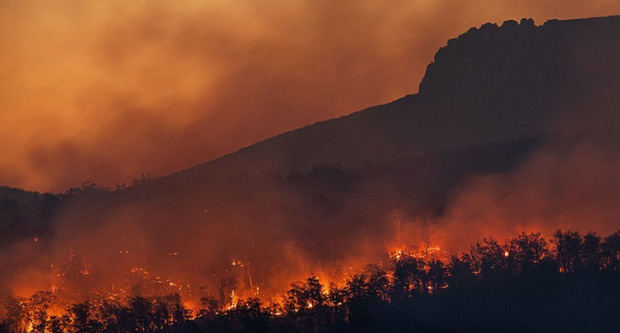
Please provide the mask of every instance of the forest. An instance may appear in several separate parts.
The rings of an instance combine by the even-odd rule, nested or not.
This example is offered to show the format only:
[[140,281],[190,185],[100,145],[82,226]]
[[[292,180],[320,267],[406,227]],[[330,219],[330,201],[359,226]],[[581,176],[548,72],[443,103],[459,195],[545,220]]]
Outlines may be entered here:
[[343,287],[323,284],[315,275],[293,283],[279,302],[267,303],[258,298],[241,299],[222,305],[212,297],[203,297],[198,308],[188,309],[179,295],[153,296],[135,296],[120,300],[96,293],[83,302],[65,305],[64,311],[58,311],[54,291],[40,291],[29,297],[5,297],[2,302],[0,332],[401,332],[459,332],[611,331],[620,328],[620,231],[605,237],[592,232],[583,235],[578,232],[557,230],[548,240],[539,233],[524,233],[502,242],[492,239],[485,239],[471,246],[469,251],[457,256],[442,255],[429,249],[417,252],[399,251],[390,254],[390,261],[366,265],[361,273],[350,276]]
[[[61,193],[39,193],[0,185],[0,332],[518,332],[620,332],[620,231],[610,235],[618,226],[620,187],[619,125],[620,85],[620,16],[551,21],[536,26],[532,19],[483,24],[449,40],[433,55],[417,91],[387,103],[285,132],[211,160],[204,154],[218,124],[202,117],[174,130],[160,132],[159,123],[168,124],[167,118],[139,118],[141,107],[128,107],[128,116],[107,127],[97,123],[92,141],[79,136],[57,146],[25,147],[8,139],[7,153],[18,146],[15,160],[0,170],[1,184],[55,191],[82,178],[105,182],[103,187],[89,181]],[[231,97],[245,109],[255,109],[254,85],[244,95],[245,70]],[[276,103],[277,114],[299,115],[314,100],[303,93],[291,105]],[[354,264],[340,279],[326,278],[319,269]],[[150,172],[169,173],[156,178],[147,173],[127,185],[113,185],[135,170]],[[301,84],[265,77],[308,92],[304,76]],[[30,116],[21,128],[8,121],[17,134],[31,127]],[[262,129],[268,122],[251,117],[251,128]],[[143,274],[158,292],[139,286]],[[418,248],[402,245],[402,235],[410,243],[428,242]],[[285,92],[277,89],[264,94],[270,100]],[[86,105],[99,100],[89,92]],[[442,248],[429,241],[438,234]],[[339,101],[338,89],[329,89]]]

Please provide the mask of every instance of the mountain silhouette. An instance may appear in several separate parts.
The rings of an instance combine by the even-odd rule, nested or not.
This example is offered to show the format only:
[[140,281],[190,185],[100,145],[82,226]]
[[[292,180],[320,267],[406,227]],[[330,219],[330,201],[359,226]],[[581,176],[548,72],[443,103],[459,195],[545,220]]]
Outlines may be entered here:
[[[437,52],[420,85],[419,92],[387,104],[373,107],[340,118],[328,120],[285,133],[242,149],[234,153],[160,179],[161,183],[195,184],[196,180],[218,175],[223,169],[237,172],[266,171],[287,172],[292,169],[308,170],[313,166],[326,163],[340,165],[345,168],[356,168],[368,163],[379,163],[492,142],[499,143],[526,138],[545,138],[557,134],[553,123],[560,118],[566,119],[582,111],[584,103],[591,107],[605,101],[602,112],[617,104],[616,93],[620,79],[620,64],[615,60],[620,54],[620,16],[562,21],[553,20],[537,27],[532,20],[506,21],[501,26],[486,24],[451,40]],[[594,117],[596,110],[588,110],[588,117]]]
[[[109,192],[90,184],[56,195],[41,195],[0,188],[0,226],[4,232],[0,246],[8,247],[15,241],[36,237],[41,244],[58,247],[56,254],[77,246],[93,260],[115,262],[120,249],[140,253],[139,259],[163,270],[178,272],[178,267],[161,260],[160,253],[182,253],[187,263],[229,263],[231,254],[251,258],[254,267],[262,267],[252,279],[267,280],[273,267],[286,282],[301,270],[305,272],[299,257],[310,263],[334,263],[359,256],[393,241],[392,223],[395,219],[423,221],[444,214],[447,203],[467,181],[479,175],[502,174],[515,170],[537,150],[552,143],[571,144],[581,142],[585,138],[613,146],[620,142],[617,135],[620,101],[620,16],[562,21],[553,20],[539,26],[529,19],[480,26],[450,41],[437,52],[420,85],[419,92],[388,103],[284,133],[209,162],[156,179],[144,177],[128,187]],[[17,269],[12,261],[0,268],[9,278]],[[260,290],[269,290],[270,282],[263,282]],[[148,247],[149,255],[138,252]]]

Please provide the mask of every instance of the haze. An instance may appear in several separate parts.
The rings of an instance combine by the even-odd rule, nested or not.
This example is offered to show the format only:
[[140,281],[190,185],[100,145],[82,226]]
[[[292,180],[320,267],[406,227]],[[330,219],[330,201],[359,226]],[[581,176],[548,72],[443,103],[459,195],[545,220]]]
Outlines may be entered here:
[[281,132],[320,120],[347,114],[370,105],[386,102],[417,91],[417,85],[434,53],[446,40],[482,23],[532,17],[538,24],[550,18],[566,18],[610,15],[620,13],[620,2],[612,0],[588,1],[501,1],[491,0],[461,1],[327,1],[183,1],[114,1],[96,2],[52,1],[0,1],[0,101],[0,184],[46,191],[61,191],[89,180],[107,186],[130,181],[142,173],[162,175],[200,163]]

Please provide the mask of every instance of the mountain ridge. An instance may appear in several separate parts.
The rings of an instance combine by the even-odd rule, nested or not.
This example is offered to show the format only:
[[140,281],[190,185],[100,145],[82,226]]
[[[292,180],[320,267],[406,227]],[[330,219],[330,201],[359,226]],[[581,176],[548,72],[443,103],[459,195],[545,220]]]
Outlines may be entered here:
[[[543,85],[565,67],[556,64],[556,59],[563,59],[559,55],[567,46],[561,44],[573,30],[586,29],[602,29],[608,26],[620,26],[620,15],[597,18],[562,20],[550,20],[537,27],[531,19],[522,19],[520,23],[513,21],[506,21],[500,26],[488,23],[447,41],[446,45],[438,50],[433,61],[428,66],[418,93],[408,95],[388,103],[370,107],[341,117],[326,120],[282,133],[207,162],[161,177],[165,183],[184,177],[194,177],[202,171],[209,172],[218,164],[239,163],[244,164],[253,162],[253,168],[285,173],[292,169],[309,170],[313,165],[325,163],[351,167],[403,157],[402,152],[411,149],[413,154],[405,153],[406,157],[458,147],[457,141],[465,145],[530,137],[546,136],[548,129],[538,123],[548,122],[549,114],[541,112],[532,119],[523,119],[522,113],[507,120],[485,116],[480,112],[469,114],[456,110],[450,105],[431,105],[435,103],[445,104],[446,98],[439,98],[461,88],[467,88],[469,82],[463,81],[461,87],[455,87],[447,83],[457,74],[467,75],[472,73],[455,71],[452,67],[463,65],[463,54],[467,54],[467,47],[473,49],[473,56],[486,56],[477,47],[487,49],[500,46],[502,51],[518,50],[526,56],[520,63],[533,62],[532,72],[525,73],[509,73],[522,83],[533,85],[524,95],[530,92],[535,95],[535,90],[550,90]],[[455,139],[446,139],[427,128],[450,121],[449,116],[457,117],[460,122],[468,121],[462,117],[478,118],[489,123],[499,120],[504,127],[477,141],[474,131],[462,131],[461,136]],[[467,96],[457,96],[460,109],[489,109],[477,101],[467,100]],[[557,45],[546,46],[537,44],[551,36],[558,38]],[[446,119],[433,119],[432,113],[437,113],[438,108],[446,113]],[[408,132],[415,130],[424,134],[410,139]],[[547,104],[530,106],[530,108],[550,108]],[[483,125],[470,121],[468,129]],[[454,64],[450,64],[450,59],[461,59]],[[531,49],[540,49],[545,52],[535,53]],[[512,36],[519,36],[519,40],[511,40]],[[488,52],[490,58],[494,57],[496,53]],[[335,142],[340,144],[339,148],[332,147]],[[477,69],[482,65],[477,64],[473,67]],[[358,121],[353,127],[349,123]],[[373,138],[365,141],[365,136]],[[495,62],[501,66],[502,62]]]
[[596,219],[602,224],[617,204],[620,133],[620,16],[601,19],[565,22],[555,21],[536,27],[531,20],[483,25],[447,43],[437,54],[421,84],[420,92],[388,103],[284,133],[209,162],[156,179],[145,178],[111,192],[89,183],[58,196],[4,190],[11,195],[22,193],[27,199],[20,201],[0,197],[0,246],[12,260],[0,267],[5,281],[20,279],[19,273],[63,262],[68,253],[78,253],[119,278],[127,268],[119,264],[119,250],[127,264],[149,267],[160,274],[217,285],[220,280],[203,272],[221,272],[222,267],[229,268],[231,258],[252,261],[252,281],[260,281],[261,292],[277,292],[286,283],[308,273],[305,267],[343,267],[363,256],[371,263],[395,244],[396,222],[407,231],[410,244],[428,244],[430,231],[443,230],[445,250],[455,252],[479,239],[487,228],[513,232],[513,224],[542,221],[585,206],[569,228]]

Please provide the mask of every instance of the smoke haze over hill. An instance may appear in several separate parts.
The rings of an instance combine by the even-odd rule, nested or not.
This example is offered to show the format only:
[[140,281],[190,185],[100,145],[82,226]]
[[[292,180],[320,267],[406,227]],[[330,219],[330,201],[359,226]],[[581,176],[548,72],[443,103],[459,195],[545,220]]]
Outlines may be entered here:
[[4,234],[1,245],[7,249],[0,258],[3,292],[25,294],[53,286],[70,298],[84,297],[90,291],[129,285],[124,292],[131,295],[151,294],[156,287],[196,297],[208,292],[225,301],[233,289],[251,295],[259,285],[261,296],[276,296],[291,280],[315,273],[326,281],[340,281],[360,265],[382,260],[385,252],[403,246],[438,245],[450,254],[485,236],[508,237],[521,230],[550,232],[559,227],[611,232],[618,229],[618,188],[617,119],[620,46],[620,17],[552,22],[537,27],[529,20],[484,25],[448,42],[436,55],[420,86],[420,93],[344,117],[304,127],[258,143],[236,153],[157,179],[142,179],[133,186],[110,192],[91,186],[59,196],[40,196],[3,189],[2,211]]
[[607,15],[620,12],[620,4],[616,1],[439,1],[340,1],[336,3],[324,1],[275,2],[229,1],[190,2],[140,1],[72,2],[59,0],[42,3],[33,1],[3,1],[0,16],[0,42],[3,46],[0,62],[0,151],[0,184],[44,191],[61,191],[89,180],[109,186],[127,182],[141,173],[162,175],[197,164],[286,130],[351,112],[362,107],[384,102],[415,91],[433,52],[449,38],[481,22],[501,22],[510,18],[531,17],[540,23],[547,19]]

